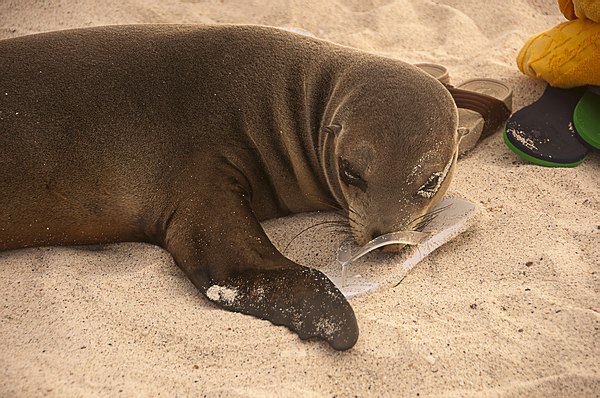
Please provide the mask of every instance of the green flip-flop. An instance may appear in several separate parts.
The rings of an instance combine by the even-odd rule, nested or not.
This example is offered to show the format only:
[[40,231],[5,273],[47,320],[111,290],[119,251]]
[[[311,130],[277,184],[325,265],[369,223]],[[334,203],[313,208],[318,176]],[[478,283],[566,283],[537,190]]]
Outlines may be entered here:
[[588,147],[581,142],[577,135],[573,121],[574,110],[586,91],[586,87],[580,87],[569,89],[563,89],[547,86],[541,98],[512,115],[508,121],[504,133],[504,142],[515,154],[532,163],[548,167],[573,167],[579,165],[586,157],[589,152]]
[[579,136],[584,142],[586,144],[593,149],[600,150],[600,86],[589,86],[587,90],[576,106],[574,111],[573,118],[575,128]]

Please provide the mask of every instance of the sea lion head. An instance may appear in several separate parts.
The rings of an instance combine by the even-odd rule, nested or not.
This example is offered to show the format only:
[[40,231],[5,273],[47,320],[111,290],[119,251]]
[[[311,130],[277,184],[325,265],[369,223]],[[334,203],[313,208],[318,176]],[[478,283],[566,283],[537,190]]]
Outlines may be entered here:
[[459,135],[457,129],[458,119],[456,106],[450,94],[439,82],[413,67],[406,65],[401,74],[358,79],[353,89],[341,95],[335,111],[324,127],[324,141],[322,157],[325,176],[332,194],[341,206],[347,210],[353,236],[358,244],[364,244],[376,237],[386,233],[404,230],[418,230],[427,219],[427,214],[440,200],[448,188],[456,163]]

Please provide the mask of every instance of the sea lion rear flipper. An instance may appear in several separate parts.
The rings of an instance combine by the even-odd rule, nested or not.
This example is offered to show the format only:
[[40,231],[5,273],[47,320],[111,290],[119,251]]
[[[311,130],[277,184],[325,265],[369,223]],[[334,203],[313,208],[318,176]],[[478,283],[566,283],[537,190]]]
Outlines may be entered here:
[[[213,190],[210,197],[189,206],[180,206],[170,219],[166,230],[165,245],[189,278],[209,299],[225,309],[252,315],[268,320],[277,325],[284,325],[298,334],[301,339],[318,338],[326,340],[334,349],[343,350],[351,348],[358,339],[358,327],[353,310],[342,294],[328,278],[317,270],[301,266],[291,261],[278,252],[269,240],[253,213],[247,200],[242,196],[234,195],[235,200],[223,201],[223,192],[218,193]],[[217,215],[207,213],[212,209],[221,209],[224,213]],[[211,199],[219,203],[210,203]]]

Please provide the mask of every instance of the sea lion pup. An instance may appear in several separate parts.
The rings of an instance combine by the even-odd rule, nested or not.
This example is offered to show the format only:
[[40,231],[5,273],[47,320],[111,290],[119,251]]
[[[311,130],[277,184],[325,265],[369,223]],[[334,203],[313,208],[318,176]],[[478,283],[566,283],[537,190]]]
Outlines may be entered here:
[[347,211],[357,240],[362,243],[379,234],[415,227],[446,190],[457,154],[457,110],[449,93],[439,82],[408,64],[272,28],[243,26],[142,25],[103,27],[46,33],[0,40],[0,251],[44,245],[92,244],[127,241],[150,242],[164,247],[197,288],[223,308],[253,315],[290,328],[302,338],[321,338],[340,351],[354,346],[359,334],[354,312],[341,293],[321,272],[297,264],[284,257],[270,242],[258,221],[300,212],[327,210],[331,202]]

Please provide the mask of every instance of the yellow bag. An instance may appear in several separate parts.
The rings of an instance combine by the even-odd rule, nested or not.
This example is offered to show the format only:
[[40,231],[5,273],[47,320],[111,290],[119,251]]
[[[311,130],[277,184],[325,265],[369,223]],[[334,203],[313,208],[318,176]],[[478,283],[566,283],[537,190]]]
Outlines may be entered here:
[[570,20],[578,19],[588,19],[598,23],[600,23],[600,1],[596,0],[579,0],[575,1],[571,0],[559,0],[558,2],[561,11],[566,18]]
[[[577,19],[560,24],[549,30],[539,34],[529,39],[521,50],[517,57],[517,65],[524,74],[547,81],[552,86],[563,88],[567,88],[586,85],[600,85],[600,24],[587,19]],[[593,5],[584,12],[597,11],[600,6],[600,1],[588,1]],[[574,11],[577,15],[578,9],[576,5]]]

